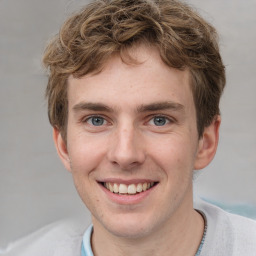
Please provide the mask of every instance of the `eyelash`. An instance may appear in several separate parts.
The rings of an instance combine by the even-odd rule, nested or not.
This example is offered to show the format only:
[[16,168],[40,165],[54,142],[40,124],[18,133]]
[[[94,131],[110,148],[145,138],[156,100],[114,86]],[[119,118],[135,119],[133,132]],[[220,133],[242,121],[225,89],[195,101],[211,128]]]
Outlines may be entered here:
[[[151,125],[154,126],[158,127],[162,127],[166,126],[166,125],[174,122],[173,118],[168,117],[164,115],[151,115],[148,119],[147,123]],[[107,119],[103,116],[99,115],[93,115],[82,119],[82,123],[87,123],[92,126],[97,127],[102,127],[102,126],[107,124],[108,123]],[[158,118],[163,118],[165,122],[163,125],[156,125],[155,123],[151,124],[150,123],[150,122],[154,122],[154,119]],[[102,119],[102,121],[103,123],[99,125],[94,125],[92,120],[97,118]],[[90,121],[91,119],[91,123]]]
[[156,125],[155,123],[151,125],[158,127],[162,127],[166,126],[166,125],[174,122],[174,120],[164,115],[154,115],[152,116],[151,116],[148,122],[148,123],[153,122],[154,122],[156,118],[163,118],[165,122],[163,125]]
[[[107,122],[106,118],[99,115],[93,115],[91,116],[90,116],[82,120],[83,123],[87,123],[91,125],[91,126],[95,126],[95,127],[104,125],[104,123],[106,124]],[[93,121],[93,117],[94,118],[102,119],[103,123],[102,125],[94,125],[92,119]],[[91,120],[91,123],[88,122]]]

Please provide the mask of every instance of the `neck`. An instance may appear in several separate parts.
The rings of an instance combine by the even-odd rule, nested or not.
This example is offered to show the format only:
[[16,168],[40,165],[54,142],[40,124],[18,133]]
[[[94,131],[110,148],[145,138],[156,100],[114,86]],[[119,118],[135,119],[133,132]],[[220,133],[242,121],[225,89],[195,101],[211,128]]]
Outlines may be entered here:
[[148,235],[143,237],[129,238],[116,236],[107,231],[104,227],[94,219],[94,231],[92,239],[92,247],[95,256],[123,256],[138,255],[142,256],[161,255],[170,255],[180,256],[187,255],[194,256],[200,244],[204,230],[204,221],[201,215],[193,209],[193,203],[190,203],[189,209],[187,205],[181,205],[169,220],[156,230]]

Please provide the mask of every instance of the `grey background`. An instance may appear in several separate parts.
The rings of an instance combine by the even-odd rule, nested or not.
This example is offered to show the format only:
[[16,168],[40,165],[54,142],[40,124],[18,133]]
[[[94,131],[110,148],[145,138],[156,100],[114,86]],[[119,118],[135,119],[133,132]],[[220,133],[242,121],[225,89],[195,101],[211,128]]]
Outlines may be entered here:
[[[52,140],[52,131],[47,119],[44,91],[46,83],[46,79],[41,66],[41,56],[45,45],[48,39],[57,32],[59,27],[66,17],[86,1],[51,0],[0,0],[0,128],[0,248],[5,246],[12,241],[54,221],[71,216],[84,215],[89,224],[89,214],[78,197],[74,188],[71,175],[63,168],[56,154]],[[256,99],[256,0],[189,0],[220,32],[221,51],[227,68],[227,86],[221,103],[223,123],[222,123],[219,150],[212,164],[202,172],[195,182],[195,193],[209,199],[229,203],[246,203],[256,206]]]

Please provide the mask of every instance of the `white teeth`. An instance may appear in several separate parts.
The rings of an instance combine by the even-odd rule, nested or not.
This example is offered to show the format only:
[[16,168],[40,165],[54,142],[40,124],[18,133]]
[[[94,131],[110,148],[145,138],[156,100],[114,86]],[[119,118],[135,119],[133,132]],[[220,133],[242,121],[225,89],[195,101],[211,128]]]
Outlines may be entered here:
[[135,184],[130,184],[128,187],[128,194],[136,194],[136,188]]
[[143,191],[146,191],[147,189],[147,183],[143,183]]
[[154,182],[146,182],[142,184],[143,183],[133,184],[125,185],[127,184],[120,184],[107,182],[103,184],[107,189],[113,193],[125,194],[129,194],[132,195],[138,193],[140,193],[149,189],[154,185]]
[[118,193],[119,191],[118,185],[115,183],[113,187],[114,193]]
[[114,192],[113,186],[109,183],[109,190],[112,192]]
[[123,194],[127,194],[127,191],[129,194],[128,190],[129,190],[126,185],[122,184],[120,184],[119,187],[119,193]]
[[140,182],[137,186],[136,192],[137,191],[138,192],[142,192],[143,188],[142,189],[142,184]]

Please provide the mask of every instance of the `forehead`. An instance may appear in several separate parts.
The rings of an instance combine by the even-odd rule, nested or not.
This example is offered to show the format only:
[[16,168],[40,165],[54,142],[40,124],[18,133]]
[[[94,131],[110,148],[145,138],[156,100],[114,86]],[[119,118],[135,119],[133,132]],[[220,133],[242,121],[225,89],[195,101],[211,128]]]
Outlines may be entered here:
[[153,102],[172,101],[181,104],[190,104],[193,100],[190,84],[190,74],[188,70],[183,71],[168,67],[161,59],[158,50],[153,47],[147,47],[142,45],[128,52],[135,61],[128,63],[123,61],[120,55],[114,55],[106,62],[101,72],[94,74],[90,74],[78,79],[70,76],[68,80],[68,99],[70,107],[83,101],[100,102],[111,105],[125,105],[125,103],[130,103],[127,105],[138,104],[149,104]]

